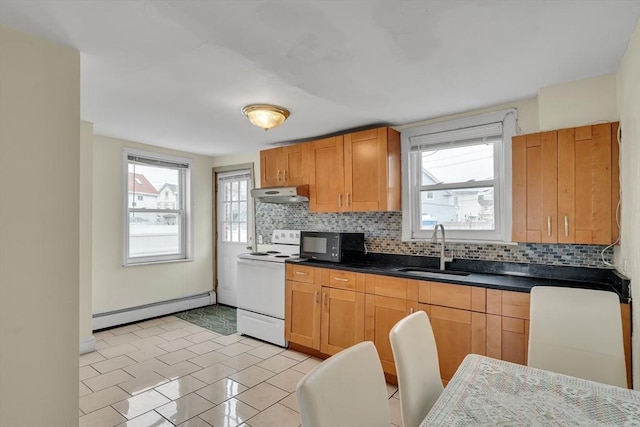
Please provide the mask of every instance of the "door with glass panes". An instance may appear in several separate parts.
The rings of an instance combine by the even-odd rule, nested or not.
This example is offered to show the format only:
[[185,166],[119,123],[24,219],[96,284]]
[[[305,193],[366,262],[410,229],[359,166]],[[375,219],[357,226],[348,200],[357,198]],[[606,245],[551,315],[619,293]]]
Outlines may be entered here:
[[253,234],[252,229],[252,209],[253,203],[249,193],[252,187],[252,175],[250,169],[216,173],[216,249],[216,283],[217,302],[237,307],[237,255],[250,251],[246,248],[252,245]]

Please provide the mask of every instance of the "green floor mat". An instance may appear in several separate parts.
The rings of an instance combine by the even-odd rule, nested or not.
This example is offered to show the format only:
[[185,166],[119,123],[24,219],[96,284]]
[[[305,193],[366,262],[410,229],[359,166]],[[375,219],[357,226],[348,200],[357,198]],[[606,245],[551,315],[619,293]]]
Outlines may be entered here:
[[174,316],[212,331],[224,335],[229,335],[237,332],[236,308],[224,305],[216,304],[174,314]]

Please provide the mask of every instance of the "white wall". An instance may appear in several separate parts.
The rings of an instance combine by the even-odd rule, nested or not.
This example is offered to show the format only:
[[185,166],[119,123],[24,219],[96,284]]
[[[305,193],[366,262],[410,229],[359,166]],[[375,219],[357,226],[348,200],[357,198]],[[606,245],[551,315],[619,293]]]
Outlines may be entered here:
[[540,89],[538,94],[540,131],[553,130],[571,127],[576,127],[604,121],[617,121],[619,118],[616,93],[616,72],[587,79],[553,86]]
[[620,150],[621,189],[622,193],[621,214],[621,228],[622,232],[620,247],[616,252],[615,263],[620,265],[627,266],[624,272],[631,280],[631,293],[635,297],[633,301],[633,328],[636,332],[633,337],[632,349],[633,359],[632,364],[634,388],[640,389],[640,338],[637,333],[640,329],[640,274],[640,172],[638,165],[640,161],[640,20],[636,27],[620,65],[617,77],[618,84],[617,91],[622,135]]
[[95,342],[92,333],[92,244],[92,194],[93,144],[93,123],[82,122],[80,138],[80,201],[79,224],[80,228],[79,281],[79,324],[80,354],[95,350]]
[[[94,314],[199,294],[213,290],[212,235],[212,197],[211,158],[117,139],[94,135],[93,156],[93,246],[92,298]],[[123,241],[123,149],[126,147],[147,151],[165,153],[194,159],[192,174],[194,209],[194,262],[178,262],[122,267]]]
[[78,426],[78,347],[79,231],[80,57],[79,52],[0,26],[0,219],[0,394],[0,425],[4,427]]

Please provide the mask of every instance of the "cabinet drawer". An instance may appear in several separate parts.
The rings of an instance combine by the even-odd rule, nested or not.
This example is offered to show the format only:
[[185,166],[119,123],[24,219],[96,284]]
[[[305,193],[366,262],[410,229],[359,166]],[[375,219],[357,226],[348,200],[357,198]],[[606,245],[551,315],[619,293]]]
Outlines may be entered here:
[[354,272],[329,269],[322,269],[322,285],[328,287],[364,292],[364,274]]
[[292,264],[286,264],[286,279],[289,280],[306,283],[314,283],[314,279],[316,271],[314,267]]
[[425,281],[420,281],[418,286],[419,288],[418,292],[419,302],[434,305],[446,307],[456,308],[484,313],[486,308],[486,289],[481,287],[459,285]]
[[367,274],[366,277],[366,293],[370,294],[404,299],[412,301],[418,301],[418,281],[409,279],[395,277]]
[[488,289],[487,292],[487,313],[492,314],[521,319],[529,319],[530,294],[526,293]]

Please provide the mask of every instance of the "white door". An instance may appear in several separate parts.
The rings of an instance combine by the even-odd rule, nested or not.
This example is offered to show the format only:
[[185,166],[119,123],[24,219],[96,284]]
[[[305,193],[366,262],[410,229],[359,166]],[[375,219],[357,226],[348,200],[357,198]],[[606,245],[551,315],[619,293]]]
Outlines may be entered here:
[[237,255],[248,252],[253,242],[252,218],[253,212],[253,201],[250,196],[252,185],[251,171],[246,169],[237,171],[220,173],[216,174],[217,188],[217,222],[216,226],[217,242],[217,299],[219,303],[237,307]]

